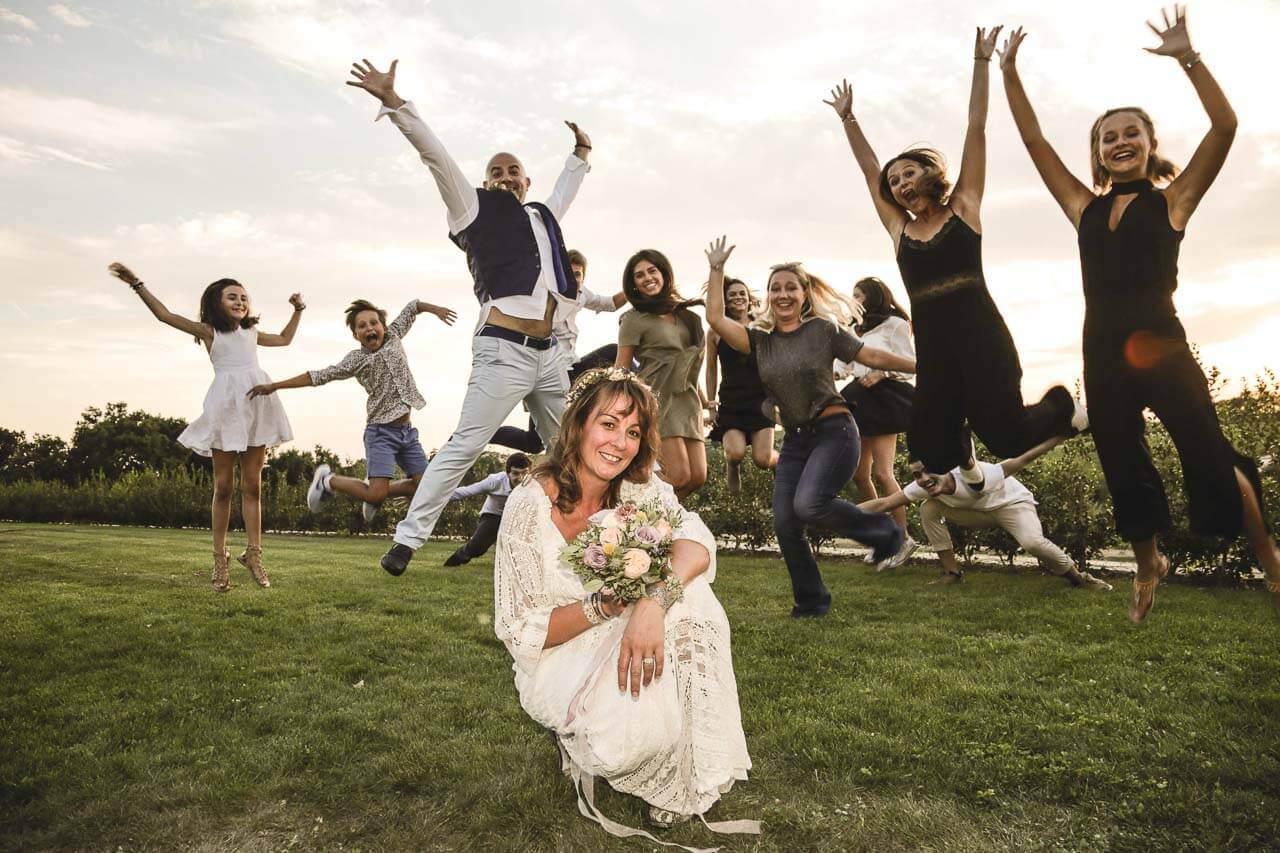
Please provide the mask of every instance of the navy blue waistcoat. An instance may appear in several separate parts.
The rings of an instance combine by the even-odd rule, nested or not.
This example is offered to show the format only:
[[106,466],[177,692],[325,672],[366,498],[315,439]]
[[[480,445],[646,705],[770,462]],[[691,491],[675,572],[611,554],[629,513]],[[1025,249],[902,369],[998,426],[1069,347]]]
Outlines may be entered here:
[[[491,299],[532,293],[541,272],[541,261],[532,225],[525,207],[510,191],[478,189],[479,211],[475,220],[458,234],[450,234],[450,239],[466,253],[477,299],[482,304]],[[559,292],[570,299],[577,297],[577,282],[571,271],[563,237],[556,219],[545,205],[536,202],[526,205],[538,211],[551,239],[553,270]]]

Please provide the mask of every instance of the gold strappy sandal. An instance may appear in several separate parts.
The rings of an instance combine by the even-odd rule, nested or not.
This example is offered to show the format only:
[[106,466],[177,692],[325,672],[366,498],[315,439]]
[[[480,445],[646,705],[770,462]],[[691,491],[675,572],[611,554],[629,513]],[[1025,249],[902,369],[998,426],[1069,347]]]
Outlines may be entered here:
[[[1154,606],[1155,590],[1163,578],[1167,576],[1170,566],[1168,557],[1161,555],[1162,564],[1160,569],[1155,577],[1146,581],[1138,581],[1136,575],[1133,586],[1133,595],[1129,603],[1128,616],[1136,624],[1142,623],[1147,617]],[[1142,599],[1144,593],[1149,593],[1150,597],[1143,608]]]
[[262,564],[261,555],[261,547],[257,545],[247,545],[244,551],[236,560],[249,570],[255,582],[261,587],[266,588],[270,587],[270,581]]
[[221,553],[214,552],[213,556],[214,562],[211,576],[213,589],[218,592],[226,592],[230,589],[229,572],[229,552],[224,548]]

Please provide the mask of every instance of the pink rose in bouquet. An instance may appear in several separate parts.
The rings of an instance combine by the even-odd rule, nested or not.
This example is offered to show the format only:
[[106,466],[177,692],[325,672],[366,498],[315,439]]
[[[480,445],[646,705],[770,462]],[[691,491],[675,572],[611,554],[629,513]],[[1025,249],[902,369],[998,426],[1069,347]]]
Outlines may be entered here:
[[592,544],[585,549],[583,555],[583,562],[591,568],[597,570],[605,568],[608,562],[608,557],[603,547],[597,544]]

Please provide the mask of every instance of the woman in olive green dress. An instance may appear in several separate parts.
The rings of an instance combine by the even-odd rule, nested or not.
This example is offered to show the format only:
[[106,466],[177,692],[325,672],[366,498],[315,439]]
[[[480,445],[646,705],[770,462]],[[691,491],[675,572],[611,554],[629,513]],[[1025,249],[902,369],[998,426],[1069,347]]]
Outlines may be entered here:
[[684,300],[675,289],[671,264],[660,251],[645,248],[632,256],[624,267],[623,289],[632,309],[621,316],[616,365],[630,368],[633,357],[639,364],[639,375],[652,388],[659,401],[661,446],[659,475],[669,483],[681,500],[697,490],[707,479],[703,421],[704,398],[698,385],[705,345],[705,336],[700,318],[688,307],[703,304],[701,300]]

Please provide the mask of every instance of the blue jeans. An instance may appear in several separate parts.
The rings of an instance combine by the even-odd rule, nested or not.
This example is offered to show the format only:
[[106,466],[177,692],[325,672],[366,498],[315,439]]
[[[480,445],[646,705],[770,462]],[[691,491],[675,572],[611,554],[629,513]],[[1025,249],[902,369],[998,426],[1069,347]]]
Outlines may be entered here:
[[823,418],[809,425],[787,429],[776,470],[773,498],[774,528],[782,555],[790,574],[796,608],[792,613],[821,615],[830,608],[831,594],[825,585],[805,534],[805,526],[821,527],[843,537],[851,538],[874,548],[876,561],[892,555],[902,546],[903,533],[890,516],[882,513],[869,513],[836,496],[849,483],[857,467],[861,440],[851,415],[837,415]]

